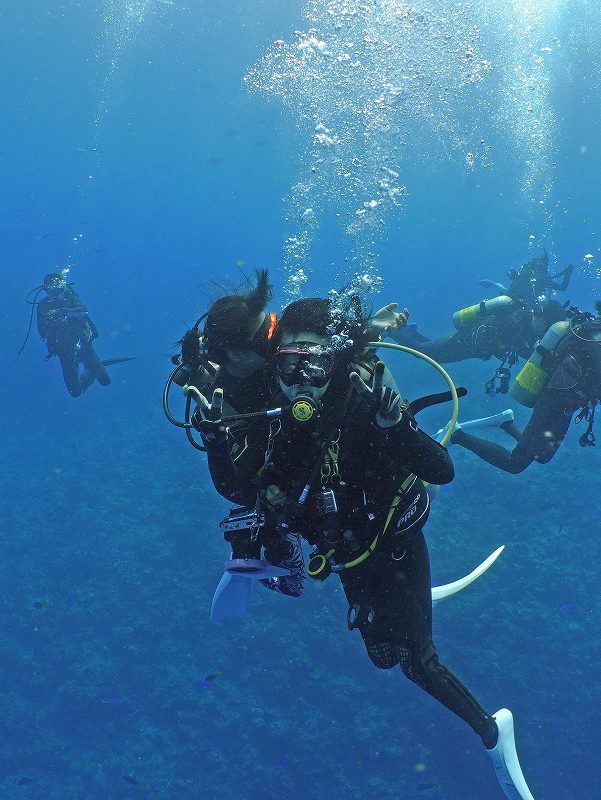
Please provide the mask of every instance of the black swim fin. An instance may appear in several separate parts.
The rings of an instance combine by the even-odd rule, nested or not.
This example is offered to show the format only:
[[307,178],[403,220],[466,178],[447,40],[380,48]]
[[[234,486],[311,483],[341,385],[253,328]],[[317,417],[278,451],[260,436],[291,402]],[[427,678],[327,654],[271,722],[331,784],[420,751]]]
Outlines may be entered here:
[[105,366],[111,366],[115,364],[121,363],[137,359],[137,357],[124,357],[120,358],[106,359],[102,360],[102,364]]

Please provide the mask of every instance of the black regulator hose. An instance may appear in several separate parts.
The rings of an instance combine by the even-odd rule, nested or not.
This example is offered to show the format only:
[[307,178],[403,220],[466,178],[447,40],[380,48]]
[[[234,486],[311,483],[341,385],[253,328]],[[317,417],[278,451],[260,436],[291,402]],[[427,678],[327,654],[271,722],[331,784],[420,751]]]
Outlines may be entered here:
[[[171,412],[169,404],[169,394],[172,384],[177,373],[181,368],[182,364],[178,364],[173,370],[167,380],[163,392],[163,408],[165,415],[171,424],[177,427],[183,428],[187,428],[191,427],[191,423],[187,422],[183,422],[176,419]],[[188,402],[186,406],[190,406]]]
[[27,296],[28,298],[34,291],[36,294],[33,301],[25,300],[32,305],[27,333],[24,341],[20,349],[17,354],[17,358],[21,355],[28,341],[30,334],[32,326],[33,321],[33,317],[36,307],[38,304],[38,299],[40,292],[44,290],[46,286],[42,285],[30,291]]

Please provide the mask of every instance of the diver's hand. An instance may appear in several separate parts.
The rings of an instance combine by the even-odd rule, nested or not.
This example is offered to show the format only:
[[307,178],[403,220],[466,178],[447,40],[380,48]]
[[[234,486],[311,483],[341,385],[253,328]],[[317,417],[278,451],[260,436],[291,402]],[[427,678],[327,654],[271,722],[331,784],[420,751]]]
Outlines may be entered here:
[[382,428],[389,428],[399,423],[402,419],[401,400],[400,396],[392,387],[383,387],[383,378],[385,367],[384,362],[378,361],[375,366],[371,388],[365,383],[357,372],[352,372],[349,377],[352,387],[357,393],[368,401],[374,411],[376,424]]
[[398,307],[398,303],[391,303],[378,310],[370,322],[367,331],[369,337],[374,338],[387,333],[392,330],[398,330],[406,325],[409,317],[409,312],[406,307],[401,313],[394,310]]
[[201,334],[197,329],[193,328],[186,332],[182,340],[182,360],[184,364],[192,365],[199,363],[201,356],[200,345],[202,338]]
[[217,440],[222,440],[226,438],[226,429],[220,423],[223,417],[223,389],[217,387],[214,391],[210,403],[205,396],[196,387],[190,386],[187,393],[192,393],[197,403],[197,407],[194,416],[194,423],[205,441],[213,442]]

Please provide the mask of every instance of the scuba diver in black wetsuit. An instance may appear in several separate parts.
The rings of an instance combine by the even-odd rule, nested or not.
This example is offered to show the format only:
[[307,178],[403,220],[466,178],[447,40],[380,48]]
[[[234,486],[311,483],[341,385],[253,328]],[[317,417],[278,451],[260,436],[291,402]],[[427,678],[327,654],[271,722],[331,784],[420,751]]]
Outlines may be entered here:
[[551,276],[548,271],[549,258],[545,249],[544,255],[527,262],[518,270],[510,269],[507,274],[510,280],[509,286],[506,288],[498,284],[494,284],[490,281],[480,281],[481,285],[488,286],[493,285],[512,298],[526,300],[547,297],[554,292],[563,292],[567,290],[574,267],[570,264],[565,269]]
[[[176,366],[167,382],[163,397],[163,407],[169,420],[180,427],[185,426],[189,441],[198,449],[206,451],[210,475],[216,490],[232,502],[244,504],[244,488],[230,482],[223,472],[223,463],[231,460],[242,465],[252,433],[247,420],[239,418],[228,426],[227,437],[221,439],[221,449],[207,446],[214,434],[206,429],[202,433],[203,444],[199,446],[191,430],[201,431],[200,423],[207,412],[213,413],[208,397],[218,398],[220,416],[251,414],[266,407],[268,397],[273,393],[273,375],[265,360],[271,356],[271,339],[277,320],[276,312],[266,312],[272,293],[267,270],[256,270],[256,282],[247,292],[221,297],[183,338],[181,355],[172,358]],[[298,597],[303,588],[302,562],[297,555],[272,545],[268,552],[271,561],[292,570],[292,577],[282,577],[279,582],[263,581],[268,588]],[[379,334],[404,325],[408,317],[407,309],[397,313],[397,303],[392,303],[383,307],[373,316],[365,333],[365,341],[378,338]],[[171,382],[193,387],[193,394],[189,392],[184,423],[177,421],[170,412],[168,399]],[[338,293],[345,303],[352,304],[354,297],[352,285]],[[384,377],[385,384],[394,386],[392,375],[386,369]],[[191,414],[191,399],[197,400],[198,408]],[[205,324],[202,335],[198,327],[204,319]]]
[[[385,670],[399,664],[406,676],[463,719],[481,737],[492,758],[507,796],[533,800],[517,761],[511,713],[506,709],[488,715],[465,686],[439,660],[432,639],[432,605],[428,551],[422,530],[429,514],[429,500],[423,481],[443,484],[453,480],[453,465],[446,450],[419,429],[406,404],[395,389],[383,384],[384,363],[363,361],[366,325],[362,319],[340,320],[327,300],[314,299],[297,301],[286,308],[272,338],[277,391],[270,404],[290,409],[277,417],[258,419],[243,458],[230,459],[226,425],[221,420],[221,395],[215,392],[211,405],[204,406],[201,430],[214,461],[220,461],[222,492],[246,503],[246,528],[226,529],[226,539],[232,543],[233,561],[258,558],[261,542],[269,549],[290,550],[289,561],[302,565],[301,537],[314,546],[307,570],[313,579],[324,581],[332,571],[339,574],[349,603],[348,626],[359,629],[373,664]],[[276,585],[286,578],[274,577],[268,580]]]
[[[103,387],[111,383],[105,364],[128,359],[118,359],[103,363],[95,351],[92,343],[98,336],[97,328],[89,317],[87,308],[73,288],[61,273],[52,273],[45,276],[43,287],[39,290],[45,290],[47,296],[37,303],[37,325],[40,336],[46,341],[49,358],[57,355],[61,364],[64,381],[70,394],[74,397],[78,397],[97,380]],[[80,373],[80,363],[85,368]]]
[[[170,422],[185,429],[189,440],[197,449],[206,450],[195,438],[193,431],[198,430],[199,412],[192,411],[192,395],[188,394],[184,421],[177,421],[169,409],[169,393],[173,382],[185,388],[192,385],[201,397],[210,396],[217,390],[226,398],[225,415],[251,412],[264,407],[269,393],[265,381],[264,370],[270,350],[269,340],[275,327],[277,314],[265,311],[273,295],[267,270],[256,270],[256,282],[247,286],[247,291],[220,297],[182,338],[181,354],[171,357],[175,366],[165,386],[163,397],[163,408]],[[246,425],[241,421],[232,426],[230,442],[233,456],[243,447]],[[199,325],[204,321],[202,333]]]
[[[271,387],[265,373],[267,358],[271,357],[270,340],[277,321],[277,312],[266,310],[273,293],[267,269],[255,270],[256,282],[247,286],[247,291],[223,296],[215,301],[208,312],[200,317],[194,327],[187,331],[182,340],[181,353],[172,357],[175,367],[166,384],[163,396],[163,405],[167,418],[179,427],[185,427],[191,444],[203,450],[192,436],[192,428],[198,430],[199,412],[191,413],[191,402],[187,404],[186,418],[184,422],[177,421],[170,412],[169,395],[172,382],[183,387],[194,386],[204,398],[198,402],[208,407],[207,399],[218,388],[225,399],[224,413],[228,415],[248,413],[264,408]],[[370,321],[369,335],[373,338],[407,324],[408,310],[396,312],[397,304],[391,303],[380,309]],[[246,424],[241,419],[230,430],[233,455],[244,447]],[[392,376],[387,371],[386,382],[393,383]],[[353,288],[351,283],[341,294]],[[201,334],[200,325],[204,320],[204,327]]]
[[[508,391],[511,375],[509,369],[520,360],[528,358],[538,340],[553,323],[565,318],[565,308],[558,301],[547,298],[550,291],[565,291],[574,268],[570,265],[558,275],[550,276],[547,271],[548,257],[545,251],[544,256],[526,263],[520,270],[510,270],[508,274],[511,280],[508,287],[489,281],[481,281],[482,285],[500,290],[500,295],[453,313],[453,322],[457,330],[446,336],[431,340],[420,334],[414,325],[389,334],[394,340],[415,348],[441,363],[450,363],[475,358],[486,360],[496,356],[501,363],[485,387],[488,394],[504,393]],[[560,276],[564,276],[561,282],[554,280]]]
[[530,419],[523,432],[510,420],[499,427],[518,442],[511,451],[497,444],[475,436],[457,427],[450,441],[471,451],[495,467],[514,474],[520,473],[533,462],[548,463],[554,456],[564,439],[574,414],[578,411],[577,422],[587,422],[587,428],[579,440],[582,446],[594,446],[595,440],[593,429],[595,409],[601,398],[601,300],[596,303],[597,316],[572,309],[569,319],[551,326],[532,355],[516,378],[510,390],[511,396],[521,404],[534,409]]

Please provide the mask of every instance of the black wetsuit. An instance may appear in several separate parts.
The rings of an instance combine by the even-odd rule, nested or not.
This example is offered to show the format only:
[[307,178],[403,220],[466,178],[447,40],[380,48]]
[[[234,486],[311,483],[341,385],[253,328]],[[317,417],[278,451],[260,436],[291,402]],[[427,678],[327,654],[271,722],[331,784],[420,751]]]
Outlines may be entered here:
[[[106,387],[110,382],[110,378],[104,365],[92,346],[93,340],[98,337],[98,331],[88,314],[87,309],[75,291],[70,287],[58,298],[47,297],[40,301],[37,307],[37,325],[40,336],[46,341],[49,357],[56,355],[60,360],[65,384],[70,394],[75,397],[79,396],[96,380]],[[80,374],[80,364],[85,368]]]
[[546,253],[543,257],[537,258],[523,265],[520,270],[510,270],[508,274],[510,281],[507,294],[514,298],[521,298],[532,301],[542,296],[547,296],[551,293],[565,291],[568,287],[574,267],[570,265],[560,272],[554,275],[548,274],[548,257]]
[[[287,561],[301,560],[300,536],[324,553],[334,548],[337,563],[349,563],[366,550],[378,534],[382,534],[374,553],[357,566],[341,570],[342,584],[349,603],[356,611],[355,627],[359,628],[372,662],[380,668],[390,668],[399,663],[405,675],[466,721],[489,747],[495,744],[496,724],[459,680],[439,662],[432,639],[432,608],[429,557],[422,529],[428,515],[429,499],[422,480],[442,485],[452,480],[454,471],[448,452],[419,429],[406,410],[399,425],[383,430],[375,424],[372,411],[355,395],[347,396],[347,389],[330,387],[324,398],[325,404],[318,430],[311,430],[284,419],[271,421],[271,436],[254,434],[254,443],[247,449],[243,464],[233,465],[225,443],[207,445],[215,450],[212,461],[222,460],[219,478],[223,492],[252,507],[267,485],[277,485],[289,498],[283,512],[259,504],[268,517],[266,557],[273,563],[270,548],[280,556],[288,547]],[[324,513],[323,492],[334,491],[338,510],[334,514]],[[297,503],[302,487],[318,466],[317,475],[304,505]],[[293,594],[280,586],[286,578],[272,579],[270,587]],[[337,456],[324,456],[324,444],[330,444]],[[268,460],[264,459],[265,450],[271,451]],[[402,484],[406,489],[396,495]]]
[[488,360],[494,356],[502,360],[509,352],[523,358],[529,358],[537,338],[532,329],[532,313],[519,307],[505,307],[478,318],[473,322],[448,335],[437,339],[412,343],[401,328],[398,335],[393,332],[388,334],[402,343],[406,343],[441,363],[451,363],[473,358]]
[[[522,432],[512,421],[500,427],[518,442],[512,451],[494,443],[460,430],[453,437],[452,442],[471,451],[490,464],[504,471],[515,474],[520,473],[534,461],[545,464],[551,460],[563,441],[575,412],[589,404],[593,405],[601,400],[601,332],[599,322],[579,329],[578,333],[584,340],[574,336],[566,337],[564,348],[559,347],[557,368],[538,398],[529,421]],[[600,339],[588,342],[584,338],[592,339],[595,335]]]
[[485,360],[495,357],[503,361],[507,358],[514,364],[519,357],[527,360],[535,345],[538,337],[533,328],[533,310],[543,297],[547,297],[550,292],[566,291],[573,269],[571,265],[556,275],[548,275],[548,257],[546,253],[526,263],[519,270],[510,270],[507,276],[511,279],[508,287],[497,285],[501,293],[513,299],[514,305],[500,308],[477,318],[472,322],[445,336],[432,340],[427,339],[409,326],[387,334],[400,343],[413,347],[441,363],[451,363],[473,358]]

